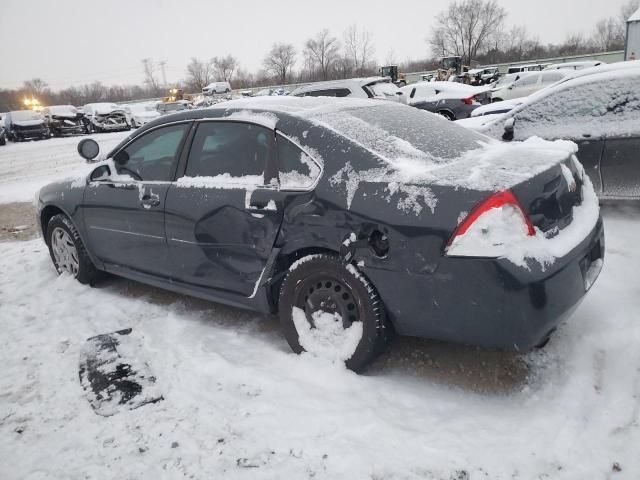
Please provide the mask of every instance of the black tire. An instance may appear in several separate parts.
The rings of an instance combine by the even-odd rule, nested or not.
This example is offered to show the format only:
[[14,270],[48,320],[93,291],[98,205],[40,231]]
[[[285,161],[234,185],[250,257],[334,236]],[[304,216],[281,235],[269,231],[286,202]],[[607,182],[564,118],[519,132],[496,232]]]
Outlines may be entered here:
[[455,116],[450,112],[445,110],[443,110],[436,112],[436,113],[444,117],[448,120],[450,121],[454,121],[455,120]]
[[2,146],[6,145],[6,140],[5,136],[0,136],[0,146]]
[[[51,258],[58,275],[66,271],[74,276],[80,283],[92,285],[101,277],[102,272],[95,268],[89,256],[77,230],[69,218],[61,213],[52,217],[47,224],[46,235],[46,243],[49,248]],[[78,267],[78,271],[75,273],[62,268],[58,264],[55,257],[52,246],[52,236],[57,229],[61,229],[67,232],[73,243],[77,253]]]
[[[312,328],[314,328],[310,316],[311,303],[317,302],[317,296],[314,301],[310,296],[316,295],[331,301],[331,306],[336,310],[336,304],[343,302],[337,309],[348,313],[341,318],[349,317],[349,321],[362,321],[362,336],[353,354],[345,362],[346,367],[356,372],[362,372],[384,349],[388,340],[389,333],[385,308],[375,288],[353,265],[346,266],[335,256],[327,254],[316,254],[305,257],[291,267],[281,286],[278,305],[280,322],[285,337],[293,351],[299,354],[305,350],[300,343],[300,338],[293,319],[293,307],[297,306],[303,309]],[[314,290],[321,283],[321,288]]]
[[492,98],[491,103],[493,103],[503,101],[501,98]]

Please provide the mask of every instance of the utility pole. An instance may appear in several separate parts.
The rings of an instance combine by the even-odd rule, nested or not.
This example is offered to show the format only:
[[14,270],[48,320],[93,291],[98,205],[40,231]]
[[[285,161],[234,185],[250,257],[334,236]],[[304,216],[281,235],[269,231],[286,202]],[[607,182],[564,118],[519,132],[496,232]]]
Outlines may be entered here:
[[166,74],[166,70],[165,68],[167,61],[160,61],[159,64],[161,68],[162,75],[163,81],[163,85],[165,89],[167,85]]

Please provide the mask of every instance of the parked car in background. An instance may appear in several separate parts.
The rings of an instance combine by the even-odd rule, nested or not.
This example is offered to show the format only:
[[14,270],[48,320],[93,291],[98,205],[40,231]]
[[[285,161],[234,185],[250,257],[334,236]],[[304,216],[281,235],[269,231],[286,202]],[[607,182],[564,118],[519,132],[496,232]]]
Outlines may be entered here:
[[579,61],[577,62],[570,62],[554,64],[548,66],[543,70],[565,70],[563,69],[572,70],[579,70],[589,68],[607,64],[599,61]]
[[525,72],[540,71],[544,69],[551,64],[545,63],[547,64],[533,64],[521,65],[509,67],[507,73],[509,74],[514,73]]
[[219,94],[230,93],[232,89],[229,82],[225,81],[221,81],[217,82],[213,82],[208,85],[201,90],[204,95],[210,95]]
[[4,146],[6,143],[6,134],[5,130],[4,125],[0,125],[0,146]]
[[484,67],[486,68],[472,69],[467,72],[469,77],[471,81],[471,85],[478,86],[489,84],[496,82],[500,77],[499,67]]
[[450,120],[456,120],[469,117],[474,110],[483,104],[490,103],[490,89],[486,87],[476,87],[454,82],[420,82],[408,85],[400,89],[407,104],[420,109],[439,114]]
[[123,107],[113,103],[92,103],[84,105],[83,109],[85,126],[87,133],[95,133],[128,130],[132,127],[127,121],[126,113]]
[[611,198],[640,198],[640,170],[639,166],[640,138],[640,61],[600,66],[593,69],[581,71],[579,75],[542,90],[528,98],[520,106],[505,114],[490,119],[485,123],[466,126],[496,138],[523,140],[533,136],[549,139],[566,139],[577,143],[579,147],[578,155],[600,196]]
[[517,80],[512,84],[499,90],[494,89],[492,93],[492,101],[498,101],[509,100],[528,96],[537,91],[561,80],[570,75],[570,70],[551,70],[550,71],[532,72]]
[[70,134],[81,134],[86,132],[86,128],[84,118],[84,114],[80,113],[73,105],[58,105],[56,106],[50,106],[42,108],[42,114],[46,125],[52,135],[57,137]]
[[4,120],[6,135],[8,139],[15,142],[20,141],[36,139],[46,139],[50,137],[50,133],[45,124],[44,119],[41,113],[31,110],[22,110],[18,111],[12,111],[7,113]]
[[372,98],[388,100],[397,102],[401,101],[402,91],[393,83],[389,77],[370,77],[368,78],[357,78],[322,82],[318,82],[297,88],[291,94],[292,96],[337,97]]
[[271,96],[284,96],[289,95],[290,92],[283,88],[279,87],[280,88],[267,88],[260,90],[254,94],[253,95],[254,97]]
[[156,108],[157,112],[161,115],[167,115],[165,114],[175,113],[184,110],[189,109],[190,103],[185,100],[180,100],[182,101],[166,102],[157,103]]
[[142,104],[132,104],[123,106],[128,121],[132,128],[137,128],[144,125],[154,119],[160,116],[155,104],[147,103]]
[[[307,351],[360,371],[385,347],[390,332],[496,348],[524,350],[543,344],[559,323],[568,317],[596,280],[603,263],[604,235],[597,200],[570,148],[541,141],[503,147],[441,118],[395,102],[373,102],[367,99],[291,98],[232,101],[218,107],[182,112],[137,129],[86,176],[45,186],[39,191],[37,210],[42,232],[56,271],[70,274],[83,284],[94,282],[101,270],[171,290],[279,316],[285,338],[296,353]],[[84,139],[77,149],[89,160],[100,150],[94,139]]]
[[491,93],[492,101],[502,101],[502,93],[510,87],[517,81],[527,75],[531,74],[531,72],[519,72],[507,74],[502,77],[492,86]]

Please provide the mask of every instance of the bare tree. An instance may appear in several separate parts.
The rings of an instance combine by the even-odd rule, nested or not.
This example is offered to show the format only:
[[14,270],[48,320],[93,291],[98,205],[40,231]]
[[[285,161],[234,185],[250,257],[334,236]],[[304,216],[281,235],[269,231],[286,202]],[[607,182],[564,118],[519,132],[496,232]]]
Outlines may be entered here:
[[192,56],[190,63],[186,66],[187,75],[186,84],[192,89],[199,92],[212,81],[212,65],[209,63],[203,62]]
[[144,82],[147,86],[150,91],[155,94],[160,91],[160,87],[159,82],[156,75],[156,70],[154,62],[151,58],[146,58],[142,60],[144,77]]
[[640,8],[640,0],[629,0],[621,7],[620,12],[619,21],[624,30],[626,30],[626,22],[631,16],[636,11]]
[[353,63],[356,74],[362,74],[367,68],[372,60],[372,57],[375,51],[371,34],[365,30],[360,31],[356,24],[348,27],[344,34],[344,40],[346,52],[351,58]]
[[272,46],[270,51],[264,59],[263,64],[266,70],[276,76],[281,84],[285,84],[295,63],[296,50],[292,44],[277,43]]
[[312,72],[317,69],[320,73],[322,80],[327,80],[339,56],[339,43],[336,37],[331,36],[328,29],[324,29],[316,34],[314,38],[308,39],[305,44],[304,55]]
[[505,9],[499,5],[496,0],[459,0],[450,4],[448,9],[437,16],[436,27],[429,40],[434,54],[439,55],[460,55],[464,64],[469,65],[474,58],[486,47],[489,39],[502,29],[507,14]]
[[596,23],[595,31],[592,37],[592,42],[595,48],[601,51],[606,51],[624,48],[624,44],[625,30],[622,29],[620,23],[615,18],[611,17],[609,18],[603,18]]
[[25,81],[23,85],[23,89],[27,91],[31,95],[39,97],[48,92],[49,91],[47,82],[40,78],[35,78],[29,81]]
[[235,72],[238,67],[238,60],[231,55],[228,55],[224,57],[216,57],[218,56],[212,58],[212,64],[215,72],[216,80],[222,80],[230,82]]

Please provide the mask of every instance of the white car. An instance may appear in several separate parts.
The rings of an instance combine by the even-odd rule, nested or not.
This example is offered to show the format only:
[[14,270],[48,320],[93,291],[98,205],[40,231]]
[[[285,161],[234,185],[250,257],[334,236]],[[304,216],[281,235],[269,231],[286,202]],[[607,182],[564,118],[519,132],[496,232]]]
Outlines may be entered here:
[[496,102],[481,106],[477,108],[471,113],[471,117],[476,117],[506,113],[515,108],[524,102],[525,98],[517,98],[515,99]]
[[87,133],[93,133],[128,130],[130,129],[130,125],[128,121],[123,107],[114,103],[92,103],[84,105],[83,110],[84,113],[85,125]]
[[128,121],[132,128],[136,128],[142,126],[160,116],[160,114],[157,110],[155,104],[147,103],[143,104],[137,104],[125,105],[124,110]]
[[396,85],[392,83],[390,77],[370,77],[368,78],[358,78],[330,81],[312,83],[298,88],[291,93],[292,96],[306,96],[347,97],[368,98],[383,99],[397,102],[402,101],[402,91]]
[[510,85],[500,88],[495,88],[492,92],[492,101],[500,101],[513,99],[527,96],[555,83],[562,80],[569,75],[571,71],[567,70],[548,70],[550,71],[531,72],[520,78]]
[[212,82],[201,90],[204,95],[210,95],[219,94],[230,93],[232,89],[229,82],[225,81],[220,81],[216,82]]

